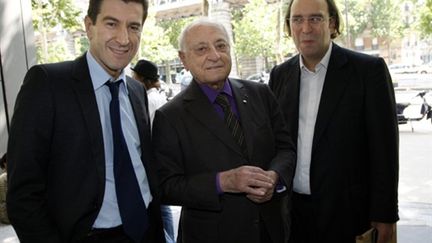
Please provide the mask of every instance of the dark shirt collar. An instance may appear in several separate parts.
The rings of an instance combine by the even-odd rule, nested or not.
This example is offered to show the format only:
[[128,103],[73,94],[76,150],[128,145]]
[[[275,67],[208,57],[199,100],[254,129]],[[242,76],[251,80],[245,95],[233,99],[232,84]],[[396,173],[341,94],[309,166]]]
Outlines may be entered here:
[[215,102],[217,95],[219,95],[219,93],[223,93],[233,98],[233,96],[231,86],[228,78],[224,83],[224,85],[220,91],[212,89],[211,87],[206,84],[198,84],[199,86],[212,104]]

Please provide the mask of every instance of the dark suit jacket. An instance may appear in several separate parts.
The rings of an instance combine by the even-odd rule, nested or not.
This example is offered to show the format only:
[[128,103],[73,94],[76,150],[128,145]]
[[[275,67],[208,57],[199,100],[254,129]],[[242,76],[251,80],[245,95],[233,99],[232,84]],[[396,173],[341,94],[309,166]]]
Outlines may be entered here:
[[[81,238],[90,231],[102,204],[105,181],[105,163],[103,137],[99,113],[85,55],[74,61],[52,64],[34,66],[28,72],[17,98],[11,126],[8,148],[8,166],[9,188],[7,200],[9,217],[21,242],[71,242]],[[147,158],[152,159],[151,141],[148,115],[145,106],[147,101],[146,92],[142,85],[129,77],[127,81],[131,102],[139,131],[142,153]],[[147,235],[152,242],[161,242],[163,238],[157,192],[157,185],[155,172],[151,166],[146,167],[152,194],[155,198],[149,207],[151,226]]]
[[[383,59],[361,54],[341,48],[334,43],[323,88],[314,132],[310,173],[311,190],[316,211],[316,225],[318,232],[315,232],[322,242],[349,242],[347,241],[337,241],[338,237],[347,237],[351,239],[367,228],[370,221],[387,222],[394,222],[398,220],[397,194],[398,178],[398,129],[396,115],[394,92],[390,75]],[[299,92],[300,80],[299,55],[272,69],[269,85],[274,92],[281,106],[291,132],[297,137],[299,105]]]
[[265,225],[275,243],[285,242],[287,231],[286,193],[275,194],[271,201],[261,204],[255,204],[243,194],[218,194],[216,186],[216,173],[245,165],[257,166],[267,170],[274,170],[279,174],[282,182],[290,188],[295,160],[295,151],[276,101],[267,86],[246,81],[230,80],[234,96],[236,101],[248,151],[248,159],[244,158],[238,145],[206,96],[194,80],[188,88],[156,112],[153,129],[153,137],[157,161],[161,167],[159,171],[163,194],[164,203],[183,206],[180,223],[181,242],[190,243],[231,243],[258,243],[260,238],[259,224]]

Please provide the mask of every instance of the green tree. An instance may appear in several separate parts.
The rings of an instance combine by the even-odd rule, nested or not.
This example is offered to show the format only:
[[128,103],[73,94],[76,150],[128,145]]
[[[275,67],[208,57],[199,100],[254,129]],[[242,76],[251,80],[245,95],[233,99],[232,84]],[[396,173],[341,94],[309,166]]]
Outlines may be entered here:
[[401,0],[369,0],[368,17],[369,22],[368,27],[370,31],[371,36],[375,37],[381,40],[383,44],[387,46],[388,54],[389,59],[392,55],[391,50],[391,45],[393,41],[401,38],[403,34],[404,26],[401,14]]
[[365,1],[351,0],[338,0],[337,4],[339,8],[341,16],[340,15],[341,25],[341,35],[339,38],[345,40],[345,46],[349,48],[353,46],[355,39],[359,37],[363,33],[367,27],[368,21],[367,4],[369,4]]
[[374,37],[386,38],[389,43],[393,38],[401,36],[403,29],[403,24],[401,16],[400,1],[396,0],[369,0],[368,18],[370,23],[371,33]]
[[[47,47],[47,51],[49,55],[45,57],[44,63],[50,63],[73,59],[74,57],[68,50],[67,44],[65,40],[64,39],[60,39],[50,43]],[[37,52],[37,57],[40,61],[44,50],[39,46],[36,50]]]
[[188,24],[197,18],[196,16],[191,16],[193,17],[188,17],[176,19],[170,19],[162,20],[158,22],[158,26],[161,26],[165,31],[167,35],[168,35],[169,41],[173,47],[178,48],[178,37],[183,28]]
[[[287,48],[292,46],[291,42],[287,43],[286,39],[282,39],[282,44],[280,37],[282,36],[279,31],[283,31],[279,24],[274,24],[282,21],[280,10],[280,2],[273,4],[269,4],[264,0],[250,0],[249,3],[244,6],[244,8],[234,12],[233,17],[234,47],[238,57],[264,57],[266,68],[270,68],[270,61],[278,60],[278,56],[282,53],[287,53]],[[275,45],[275,43],[280,43],[280,45]]]
[[426,0],[424,5],[423,6],[420,11],[420,24],[419,24],[422,36],[425,37],[431,36],[432,38],[432,0]]
[[72,0],[31,0],[32,8],[32,13],[33,25],[35,32],[39,32],[41,39],[40,55],[38,61],[44,63],[52,60],[51,55],[57,55],[66,54],[67,48],[55,50],[51,53],[52,48],[49,45],[47,36],[54,28],[65,29],[70,33],[82,27],[81,23],[78,19],[80,12],[74,5]]
[[[155,17],[154,14],[150,13],[144,25],[138,56],[136,59],[145,58],[159,64],[163,64],[165,67],[165,74],[171,74],[169,63],[177,58],[177,51],[170,42],[169,33],[161,27],[156,25]],[[167,75],[167,83],[171,83],[170,75]]]

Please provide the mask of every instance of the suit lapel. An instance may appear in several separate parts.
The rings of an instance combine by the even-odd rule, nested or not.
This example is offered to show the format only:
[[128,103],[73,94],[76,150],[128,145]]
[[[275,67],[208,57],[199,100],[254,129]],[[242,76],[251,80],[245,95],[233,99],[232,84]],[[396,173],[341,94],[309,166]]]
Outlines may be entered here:
[[342,67],[347,63],[347,59],[343,52],[341,48],[335,44],[333,44],[333,48],[330,59],[325,79],[320,101],[319,110],[317,116],[315,127],[314,137],[313,142],[313,150],[315,149],[326,127],[330,120],[332,115],[338,104],[346,88],[347,82],[349,75],[349,70]]
[[[105,180],[105,161],[103,137],[101,123],[95,95],[86,59],[86,55],[83,55],[74,62],[75,67],[74,68],[72,85],[81,108],[83,117],[85,122],[90,139],[91,148],[93,157],[97,164],[97,166],[99,181],[103,184]],[[103,189],[101,193],[103,196]]]
[[237,107],[239,113],[240,121],[243,131],[245,139],[247,146],[248,156],[250,157],[254,148],[253,147],[253,143],[254,139],[253,136],[256,126],[253,119],[255,118],[253,109],[253,105],[249,102],[249,98],[247,92],[242,83],[241,83],[234,79],[230,79],[231,83],[232,91],[233,91]]
[[145,168],[148,181],[152,195],[155,195],[159,192],[152,190],[158,186],[154,182],[156,181],[154,177],[154,170],[149,162],[154,158],[150,157],[153,155],[151,140],[150,119],[147,112],[147,97],[144,86],[131,78],[127,76],[127,82],[129,97],[134,114],[135,119],[140,139],[141,153],[141,159]]
[[185,108],[193,118],[197,120],[205,127],[224,144],[240,155],[242,155],[239,145],[235,141],[229,131],[226,127],[223,121],[218,116],[213,106],[209,101],[207,97],[200,88],[196,81],[192,81],[186,90],[183,99],[185,106]]
[[[127,78],[127,82],[129,97],[133,110],[138,130],[140,136],[141,144],[145,144],[144,143],[143,139],[150,136],[149,118],[146,112],[146,94],[143,86],[135,81],[128,77]],[[144,150],[147,146],[142,149]]]
[[285,107],[284,113],[288,114],[288,116],[285,116],[287,124],[289,128],[293,133],[293,138],[295,138],[295,143],[297,144],[298,129],[299,109],[300,80],[300,73],[299,55],[293,57],[292,61],[288,63],[289,67],[287,69],[287,75],[283,75],[284,79],[284,85],[290,87],[288,88],[284,87],[282,90],[286,91],[286,93],[282,95],[283,99],[281,102],[281,107]]

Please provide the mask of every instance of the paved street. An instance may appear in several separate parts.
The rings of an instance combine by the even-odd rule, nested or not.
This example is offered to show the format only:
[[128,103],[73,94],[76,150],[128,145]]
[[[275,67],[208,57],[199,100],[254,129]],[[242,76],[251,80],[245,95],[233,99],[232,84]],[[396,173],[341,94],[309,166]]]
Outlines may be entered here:
[[[412,132],[410,124],[400,125],[400,170],[399,193],[400,216],[401,220],[398,223],[398,243],[432,243],[432,124],[430,120],[422,120],[423,121],[413,123],[414,132]],[[18,241],[11,226],[0,225],[0,243],[14,243]]]
[[399,126],[400,130],[400,169],[399,192],[400,220],[398,224],[398,243],[432,243],[432,124],[430,120],[417,122],[413,122],[414,132],[412,132],[409,124]]

